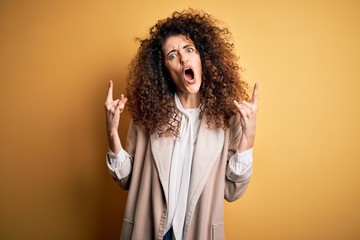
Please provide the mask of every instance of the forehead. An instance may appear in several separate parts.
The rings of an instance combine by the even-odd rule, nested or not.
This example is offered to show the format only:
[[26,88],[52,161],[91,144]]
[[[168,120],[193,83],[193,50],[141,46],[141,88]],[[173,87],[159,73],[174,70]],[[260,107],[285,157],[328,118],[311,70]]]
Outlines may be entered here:
[[185,45],[194,45],[193,41],[191,39],[184,35],[175,35],[168,37],[165,41],[162,47],[164,52],[165,52],[168,50],[170,50],[180,48]]

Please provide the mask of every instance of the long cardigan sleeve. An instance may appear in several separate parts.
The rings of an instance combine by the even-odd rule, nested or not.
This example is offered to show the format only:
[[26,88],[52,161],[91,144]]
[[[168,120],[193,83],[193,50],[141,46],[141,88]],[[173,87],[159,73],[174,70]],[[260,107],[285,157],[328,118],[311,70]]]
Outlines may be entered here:
[[238,113],[233,119],[230,128],[229,136],[230,138],[228,150],[228,160],[227,162],[225,179],[226,183],[225,187],[224,196],[225,199],[230,202],[234,201],[241,197],[245,192],[247,186],[252,172],[252,167],[249,168],[244,172],[240,175],[233,171],[229,164],[229,160],[235,155],[241,139],[242,131],[240,116]]
[[134,125],[132,121],[130,123],[126,144],[126,150],[122,149],[121,150],[122,154],[121,154],[124,159],[122,159],[123,163],[120,167],[114,168],[110,167],[109,154],[107,154],[107,163],[109,171],[114,180],[119,186],[125,190],[128,190],[130,185],[132,173],[134,157],[135,156],[138,130],[138,127]]

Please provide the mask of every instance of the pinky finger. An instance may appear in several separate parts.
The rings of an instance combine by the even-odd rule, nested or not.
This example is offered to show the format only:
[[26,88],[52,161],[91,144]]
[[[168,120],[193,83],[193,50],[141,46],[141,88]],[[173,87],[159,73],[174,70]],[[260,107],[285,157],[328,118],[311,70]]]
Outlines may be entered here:
[[236,100],[234,100],[234,104],[240,111],[240,103]]

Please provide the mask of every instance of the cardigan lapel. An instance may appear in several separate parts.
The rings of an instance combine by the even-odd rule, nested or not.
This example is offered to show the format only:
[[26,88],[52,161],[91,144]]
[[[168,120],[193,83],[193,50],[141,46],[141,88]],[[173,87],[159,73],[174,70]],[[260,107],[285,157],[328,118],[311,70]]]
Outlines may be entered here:
[[205,185],[213,167],[221,152],[223,148],[225,131],[221,128],[213,128],[209,129],[206,120],[206,116],[202,120],[200,127],[194,154],[191,173],[191,177],[189,189],[188,202],[188,207],[185,225],[185,229],[191,218],[193,211]]
[[[207,181],[208,176],[209,176],[213,166],[218,158],[223,146],[224,140],[224,130],[221,128],[213,128],[209,129],[206,122],[206,117],[204,117],[201,122],[193,157],[189,190],[188,201],[188,212],[191,216],[192,211],[195,207],[197,201]],[[155,134],[150,135],[151,143],[151,148],[156,166],[158,171],[159,179],[160,179],[167,203],[168,203],[168,191],[170,167],[174,147],[176,139],[175,137],[160,137]]]
[[156,165],[160,181],[163,188],[164,193],[166,200],[167,204],[168,202],[168,193],[169,193],[168,189],[169,181],[170,167],[173,151],[175,141],[175,137],[160,137],[155,133],[150,136],[151,144],[151,148],[153,156],[154,161]]

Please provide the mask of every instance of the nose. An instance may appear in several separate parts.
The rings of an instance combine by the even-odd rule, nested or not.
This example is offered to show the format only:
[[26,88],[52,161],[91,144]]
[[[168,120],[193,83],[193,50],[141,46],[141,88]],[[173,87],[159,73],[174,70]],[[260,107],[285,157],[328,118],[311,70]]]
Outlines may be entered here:
[[183,59],[185,58],[181,57],[180,63],[184,66],[188,63],[188,59]]

